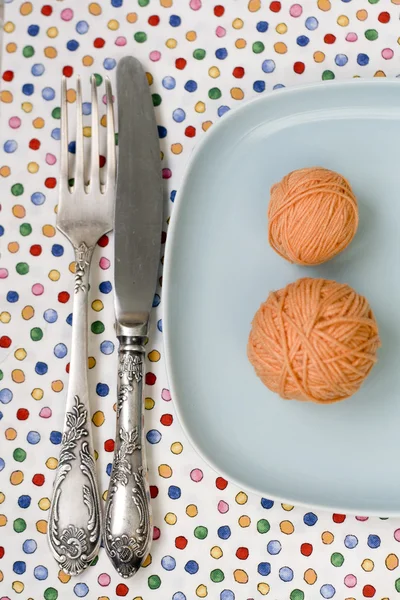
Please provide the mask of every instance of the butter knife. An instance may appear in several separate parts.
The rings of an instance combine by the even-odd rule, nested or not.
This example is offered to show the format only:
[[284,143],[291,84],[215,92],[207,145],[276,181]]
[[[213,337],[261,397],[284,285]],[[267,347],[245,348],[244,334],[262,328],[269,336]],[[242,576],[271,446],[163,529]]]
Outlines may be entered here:
[[149,318],[156,287],[160,255],[163,209],[160,149],[154,111],[146,75],[139,61],[132,57],[125,57],[119,61],[117,69],[118,134],[119,155],[115,211],[114,239],[115,259],[115,301],[116,333],[119,341],[117,413],[115,451],[106,504],[104,531],[104,546],[113,566],[122,577],[130,577],[138,570],[148,554],[152,536],[152,527],[143,424],[145,364],[145,346],[148,334]]

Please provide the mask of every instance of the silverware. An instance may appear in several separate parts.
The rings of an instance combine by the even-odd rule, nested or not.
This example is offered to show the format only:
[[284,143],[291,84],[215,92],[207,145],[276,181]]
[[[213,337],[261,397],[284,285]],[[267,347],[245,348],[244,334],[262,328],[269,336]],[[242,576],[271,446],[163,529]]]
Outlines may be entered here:
[[49,517],[48,538],[52,552],[60,567],[68,574],[80,574],[98,554],[101,537],[101,522],[100,499],[96,478],[90,420],[87,368],[88,352],[88,289],[90,264],[94,248],[99,238],[112,229],[115,191],[116,163],[112,91],[110,82],[106,78],[107,116],[107,159],[105,185],[100,182],[99,157],[99,125],[96,82],[93,75],[91,81],[92,113],[90,170],[84,167],[81,82],[77,79],[76,108],[77,112],[75,171],[73,187],[68,180],[68,133],[66,87],[66,81],[63,77],[61,96],[61,165],[57,227],[70,241],[74,249],[76,263],[70,368],[64,428]]
[[118,393],[115,452],[106,505],[104,543],[108,556],[119,574],[124,577],[132,576],[142,564],[150,548],[152,529],[143,426],[143,397],[145,350],[148,332],[149,317],[156,286],[160,254],[163,205],[160,152],[155,117],[147,80],[140,63],[132,57],[125,57],[119,62],[117,70],[117,86],[119,142],[119,158],[115,215],[115,297],[116,331],[119,342]]

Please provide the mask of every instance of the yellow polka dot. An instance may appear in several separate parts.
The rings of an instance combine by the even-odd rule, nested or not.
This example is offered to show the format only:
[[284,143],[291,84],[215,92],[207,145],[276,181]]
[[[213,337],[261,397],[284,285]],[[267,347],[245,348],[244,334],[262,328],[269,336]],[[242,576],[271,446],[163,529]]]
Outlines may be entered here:
[[243,505],[244,504],[248,501],[248,497],[246,493],[242,491],[241,491],[236,495],[235,500],[239,505]]
[[370,559],[364,559],[361,564],[362,569],[367,572],[371,572],[374,568],[374,562]]
[[24,360],[26,358],[27,354],[26,350],[22,348],[18,348],[14,353],[15,358],[20,361]]
[[245,39],[241,38],[240,38],[236,40],[235,45],[238,49],[244,49],[246,47],[247,43]]
[[237,583],[246,584],[248,581],[248,576],[246,572],[244,570],[240,569],[236,569],[233,574],[234,576],[234,578]]
[[12,472],[10,477],[10,481],[12,485],[17,485],[21,484],[24,479],[24,474],[22,473],[23,472],[18,470]]
[[214,559],[218,559],[222,557],[223,556],[223,552],[221,548],[219,546],[215,546],[211,548],[210,553],[210,554]]
[[171,152],[176,155],[182,154],[183,148],[182,144],[178,143],[175,143],[171,145]]
[[169,512],[165,515],[164,519],[167,524],[171,525],[175,525],[177,521],[177,517],[174,513],[170,512]]
[[154,407],[155,403],[155,401],[151,398],[150,397],[146,397],[145,400],[145,408],[146,410],[150,410]]
[[34,128],[39,129],[43,128],[45,123],[44,119],[39,117],[38,117],[33,120],[33,124]]
[[156,350],[152,350],[148,355],[148,359],[152,362],[157,362],[159,361],[161,357],[160,352]]
[[3,492],[0,492],[0,504],[2,504],[4,502],[5,498],[5,496]]
[[43,390],[39,388],[34,388],[31,393],[31,396],[37,401],[41,400],[43,398],[44,394]]
[[161,464],[160,466],[159,464],[158,471],[159,475],[164,478],[168,478],[172,476],[172,470],[170,466],[166,464]]
[[10,167],[6,166],[2,166],[1,168],[0,166],[0,176],[4,177],[8,177],[11,173]]
[[244,23],[242,19],[238,18],[236,18],[232,23],[232,27],[235,29],[241,29],[243,27]]
[[93,424],[98,427],[99,427],[104,423],[105,419],[104,413],[101,411],[96,411],[93,416],[92,419]]
[[82,62],[84,66],[90,66],[92,65],[94,61],[93,57],[89,55],[85,55],[82,59]]
[[311,569],[307,569],[304,574],[304,580],[307,584],[312,585],[317,581],[317,576],[316,572],[313,569],[309,568]]
[[165,46],[166,44],[167,48],[172,49],[176,48],[177,44],[177,40],[173,38],[169,38],[165,43]]
[[128,13],[126,16],[126,20],[130,23],[132,24],[136,22],[138,17],[137,14],[138,13],[133,12],[132,13]]
[[47,58],[52,59],[56,58],[58,53],[57,54],[57,50],[53,47],[49,46],[44,49],[44,53]]
[[0,323],[1,321],[4,325],[5,324],[9,323],[11,319],[11,315],[9,312],[3,311],[4,312],[0,313]]
[[94,450],[94,457],[97,462],[97,460],[99,455],[98,454],[97,450]]
[[364,9],[357,11],[356,16],[358,20],[363,21],[367,19],[368,17],[368,12]]
[[28,320],[32,318],[34,316],[35,312],[32,306],[28,305],[22,309],[22,315],[23,319]]
[[83,133],[84,137],[89,138],[91,137],[91,128],[90,126],[87,126],[83,127]]
[[6,51],[9,53],[13,53],[16,52],[17,48],[17,45],[15,43],[11,42],[9,43],[8,43],[6,47]]
[[287,47],[285,43],[281,42],[277,42],[276,44],[275,42],[274,48],[275,52],[279,54],[285,54],[287,51]]
[[101,300],[97,299],[92,302],[92,309],[96,311],[97,312],[101,311],[104,307],[103,303]]
[[17,435],[17,433],[15,429],[13,428],[7,428],[5,431],[5,436],[7,440],[12,441],[16,439]]
[[102,499],[105,501],[107,500],[108,490],[107,490],[105,491],[104,491],[102,495]]
[[65,573],[64,571],[60,570],[58,574],[58,579],[59,579],[61,583],[68,583],[71,578],[71,575]]
[[21,218],[25,217],[26,213],[24,206],[20,205],[14,205],[12,208],[12,212],[15,217],[17,218]]
[[345,15],[340,15],[337,20],[338,25],[344,27],[348,26],[349,24],[349,18]]
[[248,6],[248,10],[251,12],[255,12],[259,10],[261,7],[261,0],[249,0]]
[[190,31],[186,33],[186,39],[191,42],[195,41],[197,39],[197,35],[195,31]]
[[183,449],[183,447],[181,443],[179,442],[175,442],[171,445],[170,449],[172,453],[177,455],[178,454],[182,453]]
[[55,392],[60,392],[63,390],[64,386],[63,382],[60,380],[56,380],[51,383],[51,389]]
[[107,123],[106,115],[103,115],[100,120],[100,124],[101,126],[106,127]]
[[18,252],[19,248],[19,246],[18,242],[10,242],[8,245],[8,250],[10,253],[14,253]]
[[39,533],[46,534],[47,532],[47,521],[45,520],[40,520],[36,522],[36,528]]
[[196,103],[195,107],[195,111],[198,113],[204,113],[206,109],[206,106],[204,102],[200,101]]
[[14,369],[12,372],[12,380],[16,383],[23,383],[25,380],[25,376],[23,371],[19,369]]
[[329,11],[331,8],[331,4],[330,0],[318,0],[317,4],[319,9],[323,11]]
[[10,103],[13,101],[13,97],[12,93],[6,90],[5,90],[1,92],[1,101],[4,103]]
[[95,2],[91,2],[93,3],[90,3],[88,9],[90,13],[91,14],[97,16],[101,14],[102,12],[101,5]]
[[260,594],[265,596],[266,594],[267,596],[270,590],[270,586],[266,583],[262,583],[264,582],[257,584],[257,589]]
[[39,170],[39,165],[35,162],[29,162],[27,166],[28,173],[29,172],[33,174],[38,172]]
[[220,71],[218,67],[214,66],[212,66],[208,71],[209,76],[213,78],[218,78],[220,75]]
[[14,581],[12,584],[12,589],[17,593],[22,593],[22,592],[24,589],[24,585],[22,582],[18,581]]
[[2,582],[4,578],[3,572],[0,570],[0,582]]
[[73,261],[69,264],[69,271],[74,274],[75,274],[76,270],[76,263],[77,262]]
[[251,521],[250,517],[246,515],[243,515],[239,517],[238,522],[239,526],[243,528],[249,527],[251,523]]
[[49,38],[56,38],[58,35],[58,28],[53,26],[48,29],[46,33]]
[[7,522],[7,518],[4,514],[0,514],[0,527],[5,526]]
[[38,505],[41,510],[45,511],[49,509],[51,504],[49,498],[45,497],[39,500]]
[[32,112],[33,108],[33,107],[32,103],[28,102],[23,102],[21,105],[22,109],[25,113],[29,113]]
[[191,504],[186,507],[186,513],[189,517],[193,517],[197,516],[198,512],[197,506],[193,504]]
[[94,357],[88,357],[88,368],[91,369],[95,367],[96,363],[96,361]]
[[314,60],[316,63],[320,63],[324,61],[325,59],[325,55],[324,53],[320,51],[316,51],[313,56]]
[[119,29],[119,23],[117,20],[113,19],[111,19],[108,23],[107,25],[110,30],[114,31]]
[[213,122],[211,121],[206,121],[202,123],[202,127],[203,131],[206,131],[212,126]]
[[60,272],[56,270],[51,270],[48,275],[49,279],[52,281],[58,281],[60,278]]
[[332,544],[334,540],[334,536],[331,532],[327,531],[326,531],[321,534],[321,539],[324,544],[328,545]]
[[4,31],[7,33],[11,33],[15,30],[15,26],[14,23],[10,22],[6,22],[3,27]]
[[399,561],[398,556],[392,553],[387,556],[385,560],[385,564],[388,570],[393,570],[397,568],[399,564]]
[[293,533],[294,531],[294,527],[292,523],[290,521],[286,520],[280,523],[280,529],[282,533],[289,535]]
[[203,585],[205,584],[200,584],[196,589],[196,595],[201,598],[203,598],[207,597],[208,593],[207,586]]
[[47,468],[51,470],[53,470],[57,468],[58,464],[58,460],[54,457],[49,457],[45,463]]
[[288,28],[286,24],[284,23],[279,23],[276,27],[276,32],[279,34],[284,34],[287,32]]
[[144,567],[148,567],[152,562],[152,558],[151,554],[148,554],[148,555],[144,561],[142,565]]
[[24,16],[28,15],[32,12],[33,8],[33,7],[31,2],[25,2],[21,4],[20,9],[20,13]]
[[67,96],[67,102],[72,103],[74,103],[76,100],[76,90],[75,90],[71,88],[67,90],[66,98]]
[[386,77],[386,75],[383,70],[379,70],[375,72],[374,77]]
[[293,510],[294,506],[289,504],[282,503],[281,505],[283,510],[288,511],[289,511]]

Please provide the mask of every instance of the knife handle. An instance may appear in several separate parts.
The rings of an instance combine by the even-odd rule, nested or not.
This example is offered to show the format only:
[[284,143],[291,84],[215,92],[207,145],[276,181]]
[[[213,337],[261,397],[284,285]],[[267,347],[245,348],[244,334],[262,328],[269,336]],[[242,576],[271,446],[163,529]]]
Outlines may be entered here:
[[144,405],[143,389],[145,373],[145,337],[119,335],[118,380],[118,390],[116,414],[116,437],[113,464],[107,498],[105,513],[105,524],[104,543],[106,551],[114,567],[122,577],[127,578],[135,574],[144,561],[150,549],[152,526],[145,448],[144,429],[143,425],[144,419],[143,411]]

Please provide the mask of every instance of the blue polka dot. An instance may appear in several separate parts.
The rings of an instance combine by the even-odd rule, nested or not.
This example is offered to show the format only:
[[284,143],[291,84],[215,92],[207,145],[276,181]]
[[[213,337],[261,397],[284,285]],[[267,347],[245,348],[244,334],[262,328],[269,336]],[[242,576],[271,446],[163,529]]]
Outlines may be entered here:
[[163,331],[162,324],[162,319],[160,319],[159,321],[158,319],[157,326],[158,331],[162,332]]
[[317,29],[318,25],[319,25],[318,20],[314,17],[311,16],[306,19],[305,24],[306,28],[311,31]]
[[57,321],[58,317],[58,316],[57,312],[53,309],[48,309],[44,312],[43,316],[44,320],[49,323],[53,323]]
[[99,284],[99,289],[101,293],[107,294],[111,292],[112,290],[112,285],[110,281],[104,281]]
[[51,133],[51,137],[56,140],[59,141],[61,136],[60,132],[60,128],[57,127],[53,129]]
[[219,107],[217,111],[218,116],[221,117],[230,110],[230,107],[225,105],[223,105]]
[[178,486],[170,485],[168,489],[168,496],[172,499],[179,499],[181,496],[181,490]]
[[39,565],[34,568],[34,574],[35,578],[39,580],[43,580],[47,579],[48,575],[48,569],[45,567],[41,565]]
[[261,498],[261,506],[265,509],[271,509],[274,505],[274,501],[271,500],[266,498]]
[[173,27],[177,27],[181,25],[181,18],[177,15],[171,15],[169,20],[169,24]]
[[0,421],[3,417],[4,416],[2,411],[0,411]]
[[108,463],[106,468],[106,472],[110,477],[112,470],[112,463]]
[[357,62],[360,66],[364,66],[368,65],[369,61],[369,57],[368,55],[363,53],[359,53],[357,57]]
[[281,89],[285,87],[284,85],[279,83],[280,84],[276,84],[273,86],[273,90]]
[[27,435],[27,440],[29,444],[35,445],[39,443],[41,438],[40,434],[36,431],[29,431]]
[[83,115],[90,115],[92,111],[92,106],[91,102],[84,102],[82,105],[82,111]]
[[31,497],[28,495],[21,495],[18,499],[18,506],[21,508],[25,509],[29,507],[31,503]]
[[220,595],[220,600],[235,600],[235,594],[230,590],[223,590]]
[[88,32],[89,28],[89,25],[87,21],[81,20],[76,25],[76,29],[77,33],[82,35]]
[[279,569],[279,577],[282,581],[287,582],[292,581],[294,576],[293,571],[291,568],[285,566]]
[[346,535],[345,539],[344,540],[344,544],[346,548],[351,549],[355,548],[358,544],[358,538],[354,535]]
[[123,4],[123,0],[111,0],[111,4],[113,7],[118,8],[122,6]]
[[27,83],[22,86],[22,91],[24,95],[31,96],[34,92],[34,85],[29,83]]
[[229,538],[231,535],[231,531],[230,527],[226,525],[227,526],[222,526],[218,528],[217,533],[220,538],[225,540]]
[[174,121],[178,122],[179,123],[185,120],[186,116],[186,114],[184,110],[180,108],[178,108],[174,110],[172,114]]
[[163,78],[162,83],[163,87],[169,90],[174,89],[176,85],[176,83],[175,79],[171,76],[167,76]]
[[79,46],[79,42],[76,40],[69,40],[66,45],[67,49],[70,51],[75,51],[77,50]]
[[76,141],[73,140],[68,143],[68,150],[71,154],[75,154],[76,152]]
[[100,349],[103,354],[108,355],[112,354],[114,351],[114,346],[113,342],[106,340],[100,344]]
[[337,66],[341,67],[346,65],[348,61],[348,57],[344,54],[337,54],[335,58],[335,62]]
[[26,570],[26,563],[23,561],[15,561],[13,565],[13,570],[15,574],[22,575]]
[[0,236],[3,236],[4,235],[4,231],[5,231],[3,226],[1,224],[0,226]]
[[4,151],[8,153],[12,153],[16,151],[18,147],[18,145],[16,141],[14,140],[7,140],[4,144],[3,149],[4,147]]
[[268,543],[267,548],[267,550],[269,554],[274,555],[276,555],[280,553],[282,546],[281,548],[281,543],[277,540],[272,540]]
[[171,203],[172,202],[176,201],[175,200],[176,194],[176,190],[172,190],[170,196]]
[[35,540],[31,539],[28,539],[24,541],[22,547],[24,553],[28,554],[32,554],[36,551],[37,547],[37,544]]
[[198,563],[197,562],[193,560],[189,560],[186,564],[184,568],[186,572],[187,572],[190,574],[196,574],[199,569]]
[[3,470],[5,466],[5,462],[3,458],[0,458],[0,471],[2,471]]
[[46,198],[44,194],[40,192],[36,192],[31,195],[31,200],[33,204],[38,206],[43,204],[45,202]]
[[274,61],[271,59],[266,59],[268,60],[264,60],[262,64],[262,70],[266,73],[272,73],[275,69],[276,66]]
[[19,299],[19,294],[15,291],[10,290],[10,291],[7,292],[7,296],[6,297],[8,302],[13,303],[17,302]]
[[172,600],[187,600],[185,594],[179,591],[173,594],[175,595],[172,596]]
[[115,68],[116,64],[116,60],[108,57],[109,58],[105,58],[103,62],[103,65],[106,70],[111,70]]
[[198,86],[196,81],[192,80],[188,80],[185,85],[184,88],[186,91],[190,92],[194,92],[197,90]]
[[56,94],[54,89],[50,87],[44,87],[42,91],[42,96],[44,100],[49,101],[53,100],[54,99]]
[[37,36],[40,30],[40,28],[38,25],[34,24],[33,24],[29,26],[27,30],[28,34],[33,37]]
[[323,598],[328,599],[332,598],[335,595],[336,591],[334,587],[332,585],[328,584],[324,584],[320,589],[320,593]]
[[254,81],[253,86],[254,91],[258,93],[264,92],[266,87],[265,82],[261,80],[256,80],[258,81]]
[[76,596],[79,597],[84,597],[88,594],[89,590],[89,588],[87,584],[83,583],[78,583],[74,586],[73,590]]
[[0,390],[0,402],[3,404],[8,404],[13,398],[13,394],[10,389],[6,388],[4,388]]
[[260,564],[259,562],[257,569],[258,573],[262,576],[268,576],[271,572],[271,564],[267,562],[261,562]]
[[161,140],[167,136],[167,129],[163,126],[159,126],[157,127],[158,131],[158,135]]
[[54,348],[54,355],[58,358],[63,358],[67,355],[68,351],[68,350],[65,344],[61,343],[58,343]]
[[373,549],[374,549],[378,548],[381,544],[381,540],[379,536],[374,534],[370,534],[368,537],[367,542],[368,546]]
[[45,72],[45,68],[43,64],[39,63],[38,64],[34,64],[31,69],[31,72],[33,76],[40,76]]
[[267,21],[261,21],[257,23],[256,28],[258,32],[263,33],[267,31],[269,26]]
[[226,48],[220,48],[215,51],[215,55],[217,59],[223,60],[227,58],[228,54],[228,52]]
[[72,325],[73,316],[71,312],[67,317],[66,320],[66,321],[68,325]]
[[300,35],[302,36],[298,36],[296,41],[297,43],[300,47],[304,47],[308,45],[309,41],[310,41],[308,37],[304,35]]
[[62,433],[59,431],[52,431],[50,434],[50,441],[55,445],[57,445],[61,443],[62,439]]
[[316,513],[311,512],[304,514],[303,520],[306,525],[311,526],[315,525],[317,523],[318,519],[317,515],[314,514]]
[[53,256],[58,257],[62,256],[64,253],[64,248],[62,245],[58,244],[54,244],[52,247],[51,251]]
[[161,299],[159,295],[160,294],[155,294],[153,299],[153,303],[152,305],[154,308],[158,306],[159,306]]
[[153,430],[148,431],[146,437],[147,441],[152,444],[158,444],[162,437],[161,433],[157,430],[153,429]]
[[168,556],[164,556],[161,560],[161,564],[164,569],[168,571],[171,571],[175,569],[176,565],[176,561],[172,556],[166,555]]
[[109,393],[109,387],[107,384],[103,383],[98,383],[96,387],[96,392],[100,397],[104,397],[108,395]]

